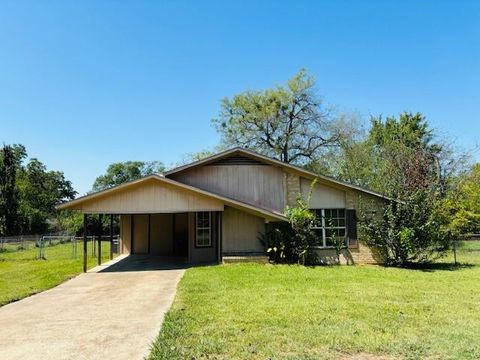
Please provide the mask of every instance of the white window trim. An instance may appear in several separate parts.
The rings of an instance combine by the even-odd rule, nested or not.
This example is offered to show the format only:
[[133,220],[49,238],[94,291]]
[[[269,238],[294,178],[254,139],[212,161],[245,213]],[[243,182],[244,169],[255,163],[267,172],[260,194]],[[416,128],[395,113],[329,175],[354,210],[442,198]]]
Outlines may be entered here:
[[312,229],[317,230],[322,230],[322,244],[320,245],[315,246],[314,248],[333,248],[333,246],[327,246],[326,241],[327,241],[326,236],[326,232],[327,228],[325,222],[325,210],[337,210],[341,209],[345,210],[345,226],[341,227],[330,227],[329,225],[328,229],[345,229],[345,246],[347,246],[348,238],[347,234],[346,213],[346,209],[340,208],[331,208],[327,209],[310,209],[316,211],[320,210],[321,212],[321,227],[314,226]]
[[[201,213],[197,212],[195,219],[196,220],[195,229],[196,227],[195,246],[199,248],[206,247],[211,247],[212,245],[212,239],[211,222],[212,216],[211,212],[203,211],[202,213],[208,213],[208,222],[209,226],[207,227],[199,227],[198,224],[198,213]],[[198,241],[198,234],[199,230],[208,230],[208,235],[209,233],[208,240],[208,244],[199,244]]]

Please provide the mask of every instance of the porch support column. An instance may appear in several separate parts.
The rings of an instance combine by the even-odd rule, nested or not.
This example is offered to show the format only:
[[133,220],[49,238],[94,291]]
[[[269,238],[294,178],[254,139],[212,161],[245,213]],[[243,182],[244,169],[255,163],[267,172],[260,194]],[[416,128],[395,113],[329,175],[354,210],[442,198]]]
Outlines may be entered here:
[[99,214],[98,221],[99,219],[98,237],[98,256],[97,265],[101,265],[101,258],[102,254],[101,247],[102,227],[102,218],[103,218],[102,214]]
[[84,218],[83,223],[84,227],[83,242],[83,272],[87,272],[87,214],[84,214]]
[[222,251],[222,225],[222,213],[223,212],[219,211],[217,213],[217,220],[218,224],[217,229],[217,250],[218,248],[217,259],[218,263],[222,263],[223,262]]
[[129,217],[131,218],[130,235],[130,254],[134,254],[134,216],[133,214]]
[[113,258],[113,214],[110,214],[110,260],[114,259]]
[[151,214],[149,214],[148,217],[148,249],[147,253],[150,254],[151,242]]

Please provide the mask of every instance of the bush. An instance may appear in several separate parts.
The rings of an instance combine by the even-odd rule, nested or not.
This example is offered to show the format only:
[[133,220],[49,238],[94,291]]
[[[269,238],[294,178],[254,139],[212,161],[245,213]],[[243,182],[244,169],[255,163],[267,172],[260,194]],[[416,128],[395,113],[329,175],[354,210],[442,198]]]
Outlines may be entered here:
[[260,240],[265,247],[271,261],[279,263],[297,263],[307,265],[316,263],[316,253],[310,249],[316,244],[316,236],[312,229],[315,219],[314,213],[309,210],[307,202],[302,199],[298,199],[296,207],[287,207],[285,212],[288,219],[288,223],[277,223],[271,224],[265,234],[260,236]]
[[453,240],[453,235],[445,228],[445,220],[438,211],[439,197],[435,190],[424,189],[412,193],[403,201],[391,201],[384,208],[380,216],[366,212],[362,209],[360,213],[360,228],[368,245],[376,247],[383,256],[387,265],[394,266],[408,266],[414,263],[425,263],[430,262],[442,256],[448,249]]

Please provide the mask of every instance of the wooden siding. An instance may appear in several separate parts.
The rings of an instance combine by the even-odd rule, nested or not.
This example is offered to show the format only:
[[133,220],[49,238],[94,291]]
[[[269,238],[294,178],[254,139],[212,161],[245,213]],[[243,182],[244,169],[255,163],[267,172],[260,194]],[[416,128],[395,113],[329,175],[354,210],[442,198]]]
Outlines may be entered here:
[[[328,186],[322,183],[317,183],[313,189],[310,201],[310,208],[314,209],[333,208],[346,208],[346,195],[345,191],[337,189],[333,187]],[[305,200],[307,198],[310,190],[312,181],[308,179],[302,178],[300,179],[301,186],[301,190],[302,196]]]
[[131,232],[131,216],[127,215],[122,215],[120,218],[120,227],[121,249],[121,253],[124,254],[129,254],[131,249],[131,238],[130,240]]
[[148,215],[134,215],[134,235],[133,250],[134,254],[148,254],[148,230],[149,232],[148,223]]
[[251,204],[260,207],[276,211],[283,211],[285,204],[285,177],[284,172],[280,168],[268,165],[210,165],[189,169],[183,172],[172,174],[171,178],[180,182],[233,199]]
[[256,252],[263,252],[264,250],[263,246],[258,239],[259,235],[265,233],[265,224],[264,219],[230,207],[226,207],[222,215],[223,222],[222,227],[222,252],[227,254]]
[[155,255],[162,255],[164,256],[171,255],[173,251],[173,214],[151,214],[151,222],[150,229],[151,233],[150,246],[150,254]]
[[102,197],[93,199],[80,204],[74,209],[79,210],[85,213],[111,213],[115,214],[146,213],[166,213],[196,211],[223,211],[223,202],[203,195],[175,187],[169,184],[152,180],[128,188],[122,191],[106,194]]

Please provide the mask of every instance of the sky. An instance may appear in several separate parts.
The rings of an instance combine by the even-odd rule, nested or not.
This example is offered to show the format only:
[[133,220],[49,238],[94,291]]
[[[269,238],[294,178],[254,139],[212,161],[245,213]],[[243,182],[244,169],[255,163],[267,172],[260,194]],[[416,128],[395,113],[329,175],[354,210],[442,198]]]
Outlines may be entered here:
[[[371,115],[395,115],[404,111],[423,112],[439,136],[467,150],[480,145],[480,1],[221,1],[21,1],[0,1],[0,143],[20,143],[26,145],[29,156],[38,158],[51,170],[62,170],[80,194],[90,190],[95,178],[104,172],[110,163],[131,160],[159,160],[170,166],[180,162],[186,154],[213,148],[221,140],[210,122],[219,112],[220,100],[246,90],[258,90],[282,84],[300,69],[305,67],[317,80],[318,93],[330,104],[334,104],[342,111],[357,113],[366,124]],[[480,155],[477,150],[473,156],[480,161]]]

